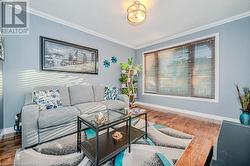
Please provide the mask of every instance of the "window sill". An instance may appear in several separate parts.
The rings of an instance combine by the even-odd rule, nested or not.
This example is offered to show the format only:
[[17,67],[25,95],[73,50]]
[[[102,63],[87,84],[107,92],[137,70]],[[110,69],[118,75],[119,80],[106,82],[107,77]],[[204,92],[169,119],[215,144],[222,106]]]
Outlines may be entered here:
[[219,103],[218,97],[217,97],[214,99],[199,98],[197,97],[186,97],[180,96],[164,95],[156,94],[144,93],[143,91],[142,95],[147,96],[152,96],[163,97],[175,99],[186,100],[198,101],[203,102],[218,103]]

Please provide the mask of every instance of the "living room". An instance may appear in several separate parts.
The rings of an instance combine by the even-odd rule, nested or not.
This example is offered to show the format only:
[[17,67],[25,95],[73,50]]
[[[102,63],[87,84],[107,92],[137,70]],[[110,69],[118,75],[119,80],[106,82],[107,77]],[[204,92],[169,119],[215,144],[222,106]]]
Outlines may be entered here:
[[0,165],[16,165],[20,166],[33,165],[41,166],[60,165],[215,165],[250,165],[249,153],[250,149],[250,88],[249,66],[250,58],[250,0],[216,1],[194,0],[184,1],[176,0],[158,1],[143,0],[103,1],[92,0],[87,1],[45,0],[1,0],[0,72]]

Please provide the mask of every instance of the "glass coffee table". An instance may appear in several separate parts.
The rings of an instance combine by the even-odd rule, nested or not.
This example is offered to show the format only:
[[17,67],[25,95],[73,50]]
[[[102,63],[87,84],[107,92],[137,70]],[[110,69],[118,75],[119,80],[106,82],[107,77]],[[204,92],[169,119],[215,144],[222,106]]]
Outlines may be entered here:
[[[89,159],[94,165],[100,165],[104,163],[112,158],[122,151],[128,148],[129,152],[131,151],[131,144],[135,142],[141,138],[145,136],[147,140],[147,112],[142,112],[135,114],[129,114],[130,111],[125,109],[119,110],[112,110],[106,109],[108,110],[99,111],[91,114],[87,114],[78,116],[77,127],[77,148],[78,152],[84,151],[83,152]],[[84,140],[81,139],[82,124],[83,124],[95,131],[95,137],[90,139]],[[131,126],[131,120],[135,118],[139,118],[140,117],[144,117],[145,121],[145,129],[144,131],[135,127]],[[97,123],[95,119],[100,112],[104,115],[105,119],[104,123]],[[119,140],[115,140],[111,137],[114,132],[118,131],[122,134],[122,138]],[[106,130],[102,135],[100,132]]]

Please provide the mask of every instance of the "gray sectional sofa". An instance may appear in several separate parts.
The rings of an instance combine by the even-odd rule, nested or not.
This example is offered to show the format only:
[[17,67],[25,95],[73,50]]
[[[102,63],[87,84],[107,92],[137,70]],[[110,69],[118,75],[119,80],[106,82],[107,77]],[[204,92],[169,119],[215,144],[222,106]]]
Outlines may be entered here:
[[46,110],[40,111],[39,106],[32,102],[32,92],[26,96],[25,103],[22,109],[22,147],[25,148],[57,138],[72,133],[76,132],[77,128],[77,115],[87,114],[94,113],[92,112],[108,109],[120,109],[129,107],[129,98],[125,95],[119,95],[117,100],[104,100],[104,91],[105,87],[96,85],[76,85],[68,87],[64,86],[47,86],[35,88],[34,90],[43,90],[58,89],[60,92],[61,100],[64,107],[51,110]]

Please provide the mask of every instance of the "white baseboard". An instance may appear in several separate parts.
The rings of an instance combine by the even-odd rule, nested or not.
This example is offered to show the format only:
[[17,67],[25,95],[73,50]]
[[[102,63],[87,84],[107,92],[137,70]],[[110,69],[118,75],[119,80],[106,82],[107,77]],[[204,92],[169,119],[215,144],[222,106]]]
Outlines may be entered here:
[[10,128],[6,128],[2,129],[1,133],[0,134],[0,138],[1,138],[5,135],[13,133],[15,133],[15,131],[13,127],[8,127]]
[[204,118],[202,119],[207,119],[207,120],[215,122],[220,123],[224,120],[231,121],[231,122],[235,122],[239,123],[239,121],[240,120],[231,118],[215,115],[209,114],[197,112],[177,108],[162,106],[154,104],[147,103],[143,102],[137,102],[134,104],[140,105],[145,107],[150,108],[157,111],[163,112],[167,112],[176,113],[181,115],[186,114],[183,116],[195,117],[193,116]]

